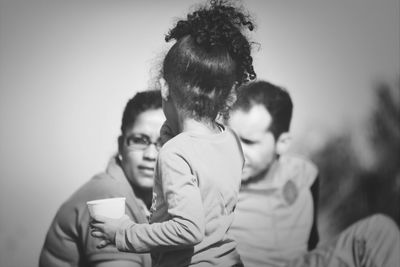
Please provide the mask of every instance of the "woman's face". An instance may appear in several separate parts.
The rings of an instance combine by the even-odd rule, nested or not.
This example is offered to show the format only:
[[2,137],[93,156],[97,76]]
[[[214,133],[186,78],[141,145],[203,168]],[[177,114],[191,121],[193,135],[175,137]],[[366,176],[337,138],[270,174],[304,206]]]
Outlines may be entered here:
[[147,110],[138,115],[135,122],[123,135],[120,145],[120,154],[122,158],[122,167],[130,183],[144,189],[150,189],[153,187],[154,179],[154,174],[155,164],[158,153],[160,138],[160,129],[165,119],[162,109],[158,109]]

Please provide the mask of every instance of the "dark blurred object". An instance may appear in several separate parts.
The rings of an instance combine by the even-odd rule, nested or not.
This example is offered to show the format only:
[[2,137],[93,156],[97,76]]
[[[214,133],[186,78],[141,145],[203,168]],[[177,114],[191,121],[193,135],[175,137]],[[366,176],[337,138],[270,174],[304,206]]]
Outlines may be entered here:
[[372,210],[372,212],[382,212],[391,216],[400,225],[400,80],[397,87],[395,90],[383,83],[378,86],[376,92],[376,109],[372,115],[370,127],[370,134],[371,146],[374,152],[375,160],[373,168],[365,174],[365,188],[368,195],[368,205]]
[[[333,137],[319,150],[312,155],[313,161],[319,166],[321,179],[320,190],[320,202],[319,211],[321,240],[329,239],[357,220],[374,213],[383,213],[393,218],[399,226],[400,224],[400,100],[400,81],[396,87],[391,87],[384,82],[375,87],[375,107],[364,131],[367,135],[366,143],[361,150],[355,148],[355,139],[363,137],[351,135],[352,129],[342,135]],[[370,153],[372,160],[368,165],[362,164],[363,153]]]

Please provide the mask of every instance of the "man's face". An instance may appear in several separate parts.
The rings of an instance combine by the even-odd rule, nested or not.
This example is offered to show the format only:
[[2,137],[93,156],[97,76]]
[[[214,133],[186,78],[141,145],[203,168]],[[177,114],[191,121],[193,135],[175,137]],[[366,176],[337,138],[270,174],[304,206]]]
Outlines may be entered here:
[[154,174],[155,164],[159,147],[154,143],[159,143],[160,139],[160,129],[165,119],[165,117],[161,108],[154,110],[148,110],[141,113],[136,119],[135,123],[125,132],[120,145],[120,153],[122,157],[122,167],[130,183],[144,189],[152,189],[154,182]]
[[241,141],[242,146],[245,158],[245,164],[242,175],[242,181],[246,181],[250,178],[258,178],[264,176],[272,164],[277,158],[275,138],[272,133],[268,130],[272,120],[271,116],[264,106],[260,105],[253,105],[249,111],[245,111],[241,109],[236,110],[231,113],[228,123],[231,128],[238,134]]

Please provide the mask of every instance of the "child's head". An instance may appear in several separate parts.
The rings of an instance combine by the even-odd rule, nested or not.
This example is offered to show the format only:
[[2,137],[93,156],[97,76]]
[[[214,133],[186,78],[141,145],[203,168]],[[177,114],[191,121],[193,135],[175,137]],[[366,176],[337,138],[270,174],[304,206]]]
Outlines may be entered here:
[[272,165],[279,157],[279,155],[287,151],[291,140],[289,130],[292,113],[292,103],[289,93],[282,88],[264,81],[257,81],[239,87],[237,101],[234,105],[228,123],[229,125],[240,137],[245,158],[245,165],[242,175],[242,180],[245,181],[264,177]]
[[247,28],[252,31],[253,25],[249,18],[236,8],[220,1],[212,1],[210,6],[203,7],[188,15],[186,20],[181,20],[171,29],[166,37],[166,42],[175,39],[175,43],[168,52],[163,63],[163,76],[169,88],[169,93],[178,109],[182,110],[186,115],[197,120],[215,120],[218,114],[226,110],[229,96],[234,90],[236,85],[255,78],[250,51],[250,44],[242,31]]

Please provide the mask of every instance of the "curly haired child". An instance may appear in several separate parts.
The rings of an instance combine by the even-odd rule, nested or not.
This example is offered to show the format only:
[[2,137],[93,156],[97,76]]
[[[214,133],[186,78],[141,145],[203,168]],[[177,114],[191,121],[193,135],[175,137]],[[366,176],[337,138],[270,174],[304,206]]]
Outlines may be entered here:
[[163,77],[160,81],[163,104],[163,110],[167,120],[161,130],[165,143],[161,149],[157,159],[150,224],[137,224],[125,217],[115,220],[102,217],[95,217],[91,225],[93,229],[92,235],[101,239],[99,246],[103,247],[109,244],[115,244],[119,250],[138,253],[151,252],[154,266],[243,266],[236,250],[236,244],[229,230],[233,220],[233,211],[237,202],[244,159],[239,140],[233,131],[218,123],[217,118],[227,112],[231,103],[235,100],[236,87],[244,82],[254,79],[256,75],[252,66],[251,45],[244,34],[244,30],[254,30],[250,18],[237,8],[223,1],[212,1],[211,5],[202,7],[187,16],[186,20],[180,20],[166,37],[166,41],[176,40],[175,44],[170,48],[163,62]]

